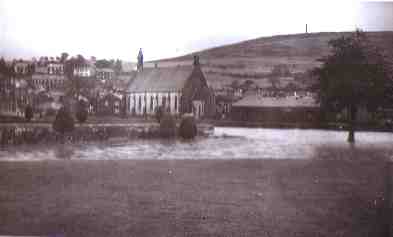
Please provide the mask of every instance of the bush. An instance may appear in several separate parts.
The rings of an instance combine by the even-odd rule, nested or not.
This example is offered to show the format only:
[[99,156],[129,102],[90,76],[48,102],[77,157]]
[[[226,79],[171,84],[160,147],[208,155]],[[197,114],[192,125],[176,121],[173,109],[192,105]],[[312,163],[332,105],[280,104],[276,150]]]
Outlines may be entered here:
[[25,117],[26,121],[30,121],[33,117],[33,110],[31,106],[29,105],[27,105],[25,109]]
[[74,128],[74,120],[71,114],[67,108],[63,106],[58,111],[54,121],[52,125],[54,130],[59,133],[64,134],[68,132],[72,132]]
[[45,111],[45,116],[52,116],[56,115],[56,110],[52,108],[47,108]]
[[174,137],[176,134],[176,122],[174,118],[174,117],[169,114],[165,114],[160,121],[160,133],[161,137],[167,138],[170,137]]
[[187,116],[183,116],[179,127],[179,136],[185,139],[190,139],[194,138],[197,134],[197,129],[195,117],[188,115]]
[[162,107],[163,106],[158,106],[160,107],[157,107],[155,115],[158,122],[159,123],[160,123],[162,118],[164,115],[164,111]]
[[84,123],[87,119],[88,115],[87,106],[85,102],[81,100],[80,100],[77,105],[76,113],[75,115],[77,119],[80,123]]

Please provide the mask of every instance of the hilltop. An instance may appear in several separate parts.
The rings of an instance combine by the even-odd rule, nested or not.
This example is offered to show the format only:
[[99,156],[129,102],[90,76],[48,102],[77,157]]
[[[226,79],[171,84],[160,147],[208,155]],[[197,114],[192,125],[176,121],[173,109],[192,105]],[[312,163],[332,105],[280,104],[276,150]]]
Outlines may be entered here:
[[[235,80],[242,81],[250,79],[263,84],[274,67],[278,65],[285,65],[289,70],[292,75],[300,75],[312,68],[319,65],[318,59],[328,54],[330,50],[328,43],[331,39],[350,34],[350,32],[324,32],[322,33],[316,33],[285,35],[280,35],[268,37],[263,37],[223,46],[208,49],[178,57],[160,60],[156,61],[160,67],[168,67],[180,65],[190,65],[194,55],[199,55],[202,66],[207,78],[213,87],[218,87],[229,84]],[[366,32],[371,42],[380,47],[388,56],[393,55],[393,32],[389,31],[387,32]]]

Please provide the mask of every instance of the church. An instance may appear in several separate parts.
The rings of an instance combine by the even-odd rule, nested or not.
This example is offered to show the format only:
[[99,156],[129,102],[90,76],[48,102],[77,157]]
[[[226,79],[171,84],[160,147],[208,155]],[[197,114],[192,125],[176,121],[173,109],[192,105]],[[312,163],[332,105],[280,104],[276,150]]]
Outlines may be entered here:
[[149,68],[143,66],[143,55],[140,49],[138,57],[137,72],[127,89],[126,94],[127,111],[129,115],[136,116],[153,116],[160,107],[168,113],[176,116],[185,113],[193,113],[196,118],[204,118],[214,116],[215,110],[215,103],[213,90],[209,88],[205,77],[201,69],[198,56],[194,56],[193,65],[186,66],[164,67],[160,68],[156,62],[154,67]]

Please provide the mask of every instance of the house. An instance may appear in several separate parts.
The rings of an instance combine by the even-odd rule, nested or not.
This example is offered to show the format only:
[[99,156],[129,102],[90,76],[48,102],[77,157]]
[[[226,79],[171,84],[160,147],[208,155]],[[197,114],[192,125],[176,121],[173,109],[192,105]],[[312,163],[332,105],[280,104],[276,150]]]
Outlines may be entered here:
[[236,121],[258,122],[269,123],[312,123],[320,121],[320,106],[312,96],[294,96],[272,97],[262,96],[259,94],[255,93],[251,95],[247,95],[242,99],[236,102],[232,105],[231,118]]
[[96,68],[93,62],[91,62],[86,60],[82,63],[80,63],[75,66],[73,72],[74,76],[84,78],[90,78],[95,76],[96,72]]
[[50,61],[47,65],[47,73],[51,75],[63,75],[64,73],[64,64],[58,61]]
[[199,57],[195,55],[193,66],[180,66],[160,68],[157,64],[152,68],[143,67],[139,62],[139,69],[128,88],[126,92],[127,96],[127,106],[129,114],[138,116],[145,115],[154,115],[159,107],[163,107],[169,114],[178,115],[184,113],[193,113],[198,118],[213,116],[215,112],[215,106],[214,95],[208,85],[205,77],[200,67],[199,61]]
[[33,101],[33,97],[32,90],[28,82],[25,78],[17,77],[6,75],[0,73],[0,115],[5,116],[11,116],[24,117],[25,108],[28,104],[32,105]]
[[114,79],[115,77],[115,71],[113,69],[109,68],[97,68],[96,71],[96,79],[103,81],[110,81]]
[[238,100],[238,97],[236,97],[232,94],[221,94],[215,96],[216,104],[216,113],[218,119],[224,119],[228,117],[228,116],[231,112],[232,104]]
[[95,111],[95,114],[100,116],[117,115],[122,115],[124,110],[123,95],[118,93],[112,93],[106,93],[99,96],[98,97],[97,103]]
[[67,79],[64,75],[54,75],[48,74],[34,73],[31,78],[32,85],[39,90],[46,90],[63,89],[66,87]]
[[13,62],[13,68],[15,75],[27,75],[32,73],[33,69],[33,64],[29,62],[21,60]]

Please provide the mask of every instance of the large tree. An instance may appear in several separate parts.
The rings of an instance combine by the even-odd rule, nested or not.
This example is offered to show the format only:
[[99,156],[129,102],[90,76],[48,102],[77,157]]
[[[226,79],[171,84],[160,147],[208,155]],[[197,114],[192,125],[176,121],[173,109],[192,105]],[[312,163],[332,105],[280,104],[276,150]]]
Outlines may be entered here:
[[349,133],[348,142],[355,142],[355,127],[357,112],[360,107],[367,108],[370,112],[381,106],[387,104],[391,96],[392,82],[386,58],[380,52],[377,47],[372,45],[364,32],[357,31],[348,36],[344,36],[330,41],[329,44],[332,50],[330,55],[320,60],[322,63],[321,67],[314,69],[313,74],[316,78],[316,86],[321,104],[324,108],[339,110],[346,109],[348,112]]
[[53,129],[57,132],[63,135],[66,133],[72,132],[74,129],[74,120],[70,112],[66,106],[64,106],[60,108],[57,113],[54,121],[52,125]]
[[65,63],[69,56],[70,55],[66,52],[62,52],[64,53],[61,53],[60,61],[63,63]]

